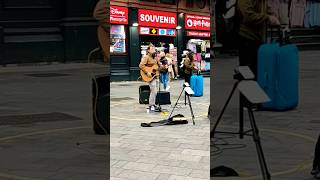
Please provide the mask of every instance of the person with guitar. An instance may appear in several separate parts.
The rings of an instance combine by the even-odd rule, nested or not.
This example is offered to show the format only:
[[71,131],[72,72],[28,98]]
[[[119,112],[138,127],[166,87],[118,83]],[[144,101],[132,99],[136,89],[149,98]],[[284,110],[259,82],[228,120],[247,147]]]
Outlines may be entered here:
[[142,80],[148,83],[150,87],[149,106],[149,110],[152,111],[156,111],[157,109],[157,107],[155,106],[157,91],[157,80],[159,76],[159,60],[160,59],[156,58],[156,53],[154,45],[150,44],[147,49],[147,51],[146,55],[143,56],[139,65],[141,77],[142,77]]

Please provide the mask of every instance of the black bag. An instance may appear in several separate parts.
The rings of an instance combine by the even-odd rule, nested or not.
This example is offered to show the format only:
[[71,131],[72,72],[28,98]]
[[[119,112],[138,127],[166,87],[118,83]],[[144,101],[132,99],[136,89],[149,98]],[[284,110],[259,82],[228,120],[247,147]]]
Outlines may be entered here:
[[157,94],[156,99],[156,104],[159,105],[167,105],[171,104],[170,96],[170,92],[163,91],[159,91]]
[[92,78],[92,95],[93,115],[93,129],[96,134],[101,134],[103,135],[107,133],[110,133],[110,76],[104,75],[97,75]]
[[180,118],[178,117],[182,118],[185,117],[181,114],[176,114],[178,115],[175,115],[168,119],[159,121],[158,122],[142,123],[141,122],[141,127],[153,127],[167,125],[175,125],[188,124],[188,121],[186,120],[174,120],[174,118]]
[[149,85],[141,85],[139,88],[139,104],[149,104],[150,89]]

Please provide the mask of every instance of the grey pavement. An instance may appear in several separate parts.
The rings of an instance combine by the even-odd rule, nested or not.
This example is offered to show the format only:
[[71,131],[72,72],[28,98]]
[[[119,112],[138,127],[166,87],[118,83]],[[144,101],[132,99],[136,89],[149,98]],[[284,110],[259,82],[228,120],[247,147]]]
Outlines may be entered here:
[[93,179],[102,180],[106,179],[107,169],[108,169],[106,159],[108,139],[107,136],[94,134],[92,128],[92,123],[91,78],[93,74],[105,74],[105,66],[97,64],[75,63],[70,64],[56,64],[36,66],[12,66],[0,68],[0,89],[1,93],[0,98],[0,179],[15,179],[19,180],[28,179],[69,180]]
[[[294,110],[283,112],[279,112],[261,111],[255,112],[256,121],[259,128],[266,159],[272,175],[272,179],[281,180],[309,180],[313,179],[310,174],[315,144],[315,142],[319,134],[320,124],[319,116],[320,98],[318,94],[320,89],[320,65],[319,63],[320,51],[302,51],[300,54],[300,102],[298,107]],[[223,165],[233,168],[240,174],[240,177],[234,178],[212,178],[215,179],[262,179],[257,155],[253,141],[251,137],[246,137],[242,140],[237,136],[221,135],[219,133],[213,141],[211,148],[211,167]],[[215,115],[218,115],[231,89],[234,82],[232,78],[233,69],[237,64],[237,58],[233,57],[216,59],[214,66],[213,89],[213,99]],[[219,126],[218,130],[238,131],[238,93],[237,93],[226,112],[222,122]],[[248,129],[249,125],[248,118],[245,118],[245,125]]]
[[182,114],[188,118],[189,123],[185,125],[181,125],[154,127],[140,127],[140,123],[145,122],[153,122],[162,120],[167,118],[178,98],[179,94],[182,90],[183,80],[175,80],[170,83],[171,105],[161,106],[166,113],[147,113],[146,109],[148,105],[138,104],[138,92],[139,86],[146,83],[140,82],[117,82],[111,84],[111,134],[110,138],[111,144],[111,179],[118,180],[122,179],[149,180],[202,180],[209,179],[209,168],[210,154],[209,149],[210,145],[209,138],[209,121],[207,117],[208,107],[210,99],[210,79],[205,77],[204,93],[204,97],[192,97],[191,102],[195,115],[195,125],[192,124],[189,106],[185,106],[183,95],[180,100],[177,108],[173,114]]

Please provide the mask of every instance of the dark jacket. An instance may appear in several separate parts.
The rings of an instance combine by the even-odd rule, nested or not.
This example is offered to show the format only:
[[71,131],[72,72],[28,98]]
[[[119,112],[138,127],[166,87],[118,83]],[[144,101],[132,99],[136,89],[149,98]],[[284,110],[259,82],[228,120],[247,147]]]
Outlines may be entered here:
[[267,4],[266,0],[238,0],[238,6],[240,13],[241,17],[240,30],[240,35],[246,38],[253,40],[262,42],[265,41],[266,31],[266,24],[268,20],[268,11]]
[[193,62],[190,62],[192,61],[188,58],[185,58],[184,63],[185,69],[184,73],[185,71],[185,74],[192,74],[194,67],[195,66]]

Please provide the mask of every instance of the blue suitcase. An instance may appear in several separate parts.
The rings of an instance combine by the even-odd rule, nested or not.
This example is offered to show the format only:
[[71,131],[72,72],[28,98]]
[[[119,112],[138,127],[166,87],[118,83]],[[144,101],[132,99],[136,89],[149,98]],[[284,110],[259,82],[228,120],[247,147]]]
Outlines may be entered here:
[[192,96],[199,97],[203,96],[203,87],[204,85],[203,80],[203,76],[201,75],[192,75],[190,81],[190,86],[193,91],[194,91],[194,95]]
[[299,59],[298,50],[296,46],[292,44],[281,45],[278,43],[273,43],[269,44],[265,44],[260,47],[258,53],[258,69],[257,80],[260,86],[261,86],[271,99],[271,101],[267,103],[262,104],[262,108],[266,110],[270,110],[281,111],[293,109],[298,106],[299,96],[299,84],[298,86],[299,78]]

